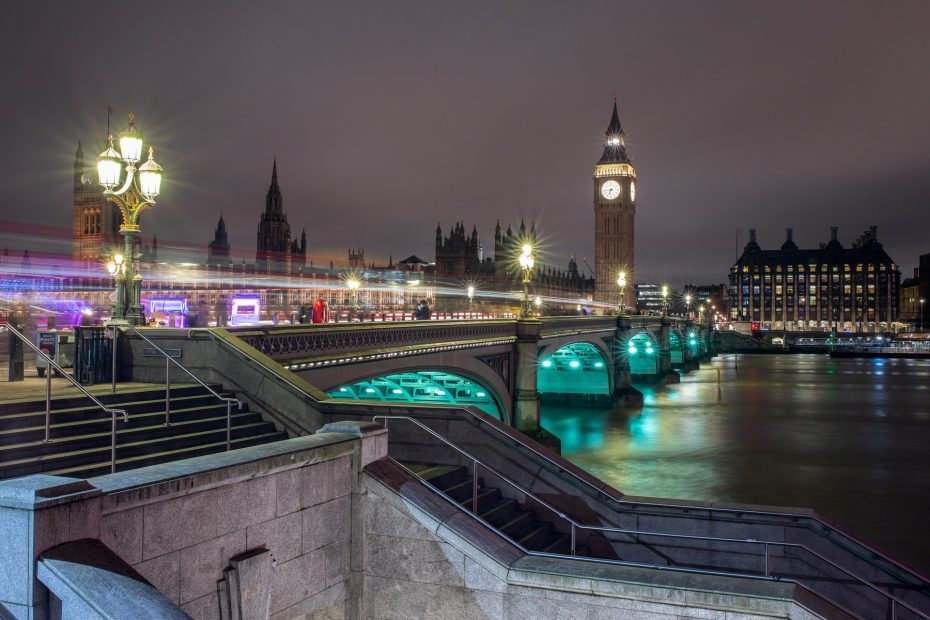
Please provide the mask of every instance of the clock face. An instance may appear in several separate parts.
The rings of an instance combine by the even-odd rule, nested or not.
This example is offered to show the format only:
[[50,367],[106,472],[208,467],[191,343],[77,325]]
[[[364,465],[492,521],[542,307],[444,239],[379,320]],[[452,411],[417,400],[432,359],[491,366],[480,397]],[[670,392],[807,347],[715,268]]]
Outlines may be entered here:
[[618,197],[620,194],[621,189],[619,183],[614,180],[608,180],[602,185],[601,189],[601,193],[604,198],[611,200]]
[[636,189],[635,182],[631,181],[630,191],[631,195],[630,194],[631,201],[635,202],[636,198]]

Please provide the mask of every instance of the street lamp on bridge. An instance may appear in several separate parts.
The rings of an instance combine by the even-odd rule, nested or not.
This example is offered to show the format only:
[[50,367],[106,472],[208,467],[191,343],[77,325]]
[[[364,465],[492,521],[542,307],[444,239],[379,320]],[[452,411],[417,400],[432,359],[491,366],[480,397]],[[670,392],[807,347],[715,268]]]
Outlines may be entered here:
[[663,316],[668,315],[668,298],[669,290],[667,285],[663,285],[661,292],[663,300]]
[[620,296],[618,305],[619,307],[619,314],[622,315],[625,313],[625,300],[626,274],[623,270],[618,274],[617,282],[620,292]]
[[531,305],[529,297],[529,286],[531,282],[531,276],[535,261],[533,254],[533,246],[526,242],[522,247],[522,252],[519,258],[519,263],[523,273],[523,277],[522,281],[523,287],[523,296],[521,302],[520,318],[529,318],[531,315]]
[[692,300],[692,298],[691,294],[686,294],[685,297],[686,306],[687,310],[687,317],[689,321],[691,318],[690,312],[690,308]]
[[353,313],[358,314],[358,290],[360,286],[360,280],[354,277],[348,277],[346,280],[346,287],[350,290],[352,297],[352,307]]
[[[122,221],[119,231],[124,236],[124,251],[122,255],[117,254],[107,266],[108,270],[116,279],[116,298],[113,305],[112,318],[125,320],[135,325],[144,323],[141,301],[141,275],[136,272],[134,264],[134,238],[140,234],[139,216],[144,209],[153,206],[160,191],[163,168],[154,161],[153,148],[149,147],[148,160],[137,169],[136,165],[141,159],[143,143],[142,134],[135,128],[135,114],[129,113],[129,127],[119,134],[119,151],[115,150],[113,135],[108,135],[108,148],[98,156],[98,181],[104,188],[103,195],[120,209]],[[119,184],[125,166],[125,180]]]

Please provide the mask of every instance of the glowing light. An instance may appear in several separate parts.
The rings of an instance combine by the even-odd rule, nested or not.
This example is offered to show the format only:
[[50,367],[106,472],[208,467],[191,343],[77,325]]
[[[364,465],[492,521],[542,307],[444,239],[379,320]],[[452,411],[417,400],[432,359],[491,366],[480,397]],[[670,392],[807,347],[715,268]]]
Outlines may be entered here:
[[604,364],[601,362],[595,362],[594,366],[597,368],[599,368],[603,367]]
[[344,387],[340,387],[339,390],[341,392],[347,392],[348,390],[348,389]]
[[107,189],[111,189],[115,187],[119,184],[121,169],[121,155],[113,148],[113,138],[110,134],[108,148],[99,155],[97,167],[98,167],[98,182]]
[[163,169],[160,165],[156,163],[153,157],[153,148],[150,147],[147,161],[139,168],[139,179],[142,193],[145,198],[152,201],[159,193]]
[[393,390],[392,388],[392,393],[398,395],[403,394],[403,390],[395,388]]
[[695,339],[691,339],[690,342],[691,345],[696,345],[697,343]]
[[537,296],[535,299],[535,304],[537,307],[541,306],[542,302],[542,300],[540,296]]
[[546,368],[548,368],[552,366],[552,364],[551,360],[546,360],[542,362],[542,366]]
[[346,285],[349,289],[354,291],[358,289],[361,283],[358,279],[354,278],[350,278],[346,280]]
[[625,288],[626,282],[626,276],[625,272],[621,271],[618,276],[617,282],[619,287],[621,288]]
[[368,393],[375,393],[376,390],[372,388],[365,388],[365,392]]
[[133,164],[137,162],[141,159],[142,145],[142,136],[135,127],[135,119],[134,114],[130,114],[129,119],[129,126],[119,135],[120,150],[125,161]]
[[630,354],[634,354],[637,353],[637,350],[635,346],[631,346],[627,349]]
[[651,347],[647,347],[646,349],[646,353],[650,354],[654,352],[653,348]]
[[573,360],[569,362],[569,366],[573,368],[576,368],[580,366],[580,362],[577,361],[577,360]]
[[442,396],[446,395],[446,392],[442,390],[438,389],[436,389],[434,393],[438,396]]
[[486,393],[484,392],[477,392],[475,396],[481,398],[486,397]]

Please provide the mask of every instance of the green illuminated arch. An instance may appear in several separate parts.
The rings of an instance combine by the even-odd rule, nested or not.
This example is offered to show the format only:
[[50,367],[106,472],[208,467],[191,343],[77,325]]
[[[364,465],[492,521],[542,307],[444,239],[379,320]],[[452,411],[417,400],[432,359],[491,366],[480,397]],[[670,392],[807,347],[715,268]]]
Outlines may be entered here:
[[658,374],[658,368],[659,348],[649,335],[643,332],[632,335],[627,344],[626,353],[631,375],[653,375]]
[[327,393],[331,398],[345,400],[361,400],[400,403],[420,403],[475,406],[498,419],[502,419],[501,411],[490,390],[463,376],[447,372],[427,370],[394,374],[371,378],[332,389]]
[[537,388],[540,393],[585,394],[610,394],[610,380],[607,361],[599,349],[592,344],[583,342],[566,345],[551,353],[544,352],[540,359],[537,380]]

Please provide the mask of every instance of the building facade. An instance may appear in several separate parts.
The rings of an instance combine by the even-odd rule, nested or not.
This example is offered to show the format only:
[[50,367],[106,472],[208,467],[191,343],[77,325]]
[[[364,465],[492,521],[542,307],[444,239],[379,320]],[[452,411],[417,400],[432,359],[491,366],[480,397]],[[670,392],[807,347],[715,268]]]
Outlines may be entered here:
[[632,306],[636,303],[634,287],[635,264],[634,259],[636,188],[636,172],[625,144],[625,138],[615,101],[610,122],[607,129],[605,149],[595,168],[593,179],[595,222],[595,255],[596,301],[619,304],[618,276],[621,271],[626,273],[625,306]]
[[884,250],[877,236],[877,227],[872,226],[849,248],[844,248],[838,239],[838,227],[831,227],[831,240],[815,250],[800,250],[794,242],[791,228],[786,229],[786,240],[778,250],[763,250],[758,244],[755,230],[750,228],[750,239],[730,273],[730,318],[734,321],[751,323],[760,328],[794,330],[881,331],[892,329],[892,323],[898,320],[900,274],[897,266]]
[[[483,249],[475,226],[469,234],[463,222],[456,222],[447,236],[443,235],[441,225],[437,225],[435,275],[439,279],[480,282],[482,286],[503,290],[519,286],[522,275],[517,261],[525,242],[537,247],[538,235],[534,222],[528,231],[523,220],[515,233],[510,225],[502,232],[499,220],[495,226],[494,257],[483,257]],[[590,298],[594,291],[594,281],[581,275],[573,257],[566,270],[537,262],[532,275],[532,290],[534,295],[567,298]]]
[[85,167],[84,152],[79,142],[74,159],[72,225],[72,260],[79,262],[89,262],[104,263],[105,259],[114,249],[121,247],[122,239],[119,233],[121,218],[118,207],[104,197],[101,186],[97,182],[97,176],[93,166]]

